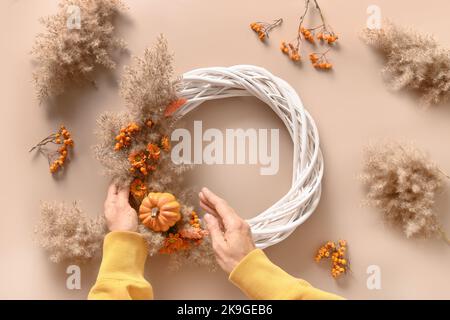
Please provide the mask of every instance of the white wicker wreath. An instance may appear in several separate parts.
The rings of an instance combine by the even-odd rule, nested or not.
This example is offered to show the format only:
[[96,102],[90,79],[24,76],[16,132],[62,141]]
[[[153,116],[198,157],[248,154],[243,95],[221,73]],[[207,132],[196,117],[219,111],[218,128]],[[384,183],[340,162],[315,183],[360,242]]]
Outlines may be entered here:
[[254,218],[248,220],[257,247],[264,248],[276,244],[286,238],[313,213],[319,202],[321,194],[321,182],[323,174],[323,159],[319,144],[319,135],[314,121],[310,115],[305,109],[296,91],[285,81],[273,75],[263,68],[250,65],[239,65],[231,67],[216,67],[195,69],[184,74],[181,83],[180,96],[187,99],[187,103],[173,115],[180,118],[206,101],[239,96],[254,96],[270,106],[275,113],[282,119],[290,134],[294,146],[292,184],[290,190],[277,202]]

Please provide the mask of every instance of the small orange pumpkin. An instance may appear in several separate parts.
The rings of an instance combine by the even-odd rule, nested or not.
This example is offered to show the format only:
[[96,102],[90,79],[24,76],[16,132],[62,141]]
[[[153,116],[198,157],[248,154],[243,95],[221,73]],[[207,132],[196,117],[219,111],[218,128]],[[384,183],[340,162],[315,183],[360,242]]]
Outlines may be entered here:
[[173,194],[167,193],[149,193],[143,200],[139,209],[139,217],[142,223],[143,224],[150,229],[157,232],[163,231],[164,232],[177,223],[181,219],[180,206]]

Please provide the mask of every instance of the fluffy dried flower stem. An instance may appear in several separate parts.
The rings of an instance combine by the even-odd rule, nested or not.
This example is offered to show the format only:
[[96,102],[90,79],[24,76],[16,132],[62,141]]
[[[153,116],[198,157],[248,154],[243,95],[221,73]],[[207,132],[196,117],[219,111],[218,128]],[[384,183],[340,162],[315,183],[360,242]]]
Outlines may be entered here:
[[419,237],[428,238],[436,236],[448,241],[437,216],[433,209],[437,192],[442,188],[444,176],[441,170],[420,151],[411,145],[402,145],[398,143],[388,143],[368,147],[365,154],[364,172],[361,178],[368,188],[367,195],[368,202],[381,210],[385,219],[394,225],[402,228],[407,237]]
[[[114,69],[116,65],[113,55],[116,50],[123,50],[126,46],[124,41],[115,36],[114,19],[125,7],[121,0],[61,0],[57,13],[41,20],[47,31],[38,35],[31,53],[37,62],[37,68],[33,74],[37,96],[41,103],[48,99],[59,96],[74,85],[81,86],[87,84],[94,84],[95,71],[104,68],[108,70]],[[67,22],[68,18],[67,13],[68,8],[73,5],[79,7],[81,14],[81,28],[68,28]]]
[[365,42],[379,50],[386,58],[386,63],[382,70],[382,72],[387,81],[394,90],[408,89],[418,92],[420,96],[421,104],[425,106],[429,106],[447,102],[450,97],[450,50],[442,46],[430,35],[422,34],[411,28],[406,28],[398,26],[389,21],[384,21],[382,29],[367,29],[363,30],[362,37]]

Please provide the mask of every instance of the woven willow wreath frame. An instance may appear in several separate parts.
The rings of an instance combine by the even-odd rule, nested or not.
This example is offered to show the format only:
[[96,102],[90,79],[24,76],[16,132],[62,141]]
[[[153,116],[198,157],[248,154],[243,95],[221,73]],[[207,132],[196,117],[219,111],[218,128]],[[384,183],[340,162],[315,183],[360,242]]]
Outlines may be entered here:
[[277,202],[254,218],[247,220],[251,228],[255,243],[258,248],[265,248],[280,242],[286,238],[313,213],[319,202],[321,194],[321,182],[323,174],[323,159],[319,144],[319,136],[317,128],[313,119],[305,109],[300,98],[294,89],[285,81],[273,75],[263,68],[250,65],[239,65],[230,67],[216,67],[195,69],[184,74],[180,83],[179,95],[187,100],[186,104],[175,112],[174,116],[179,119],[206,101],[231,97],[248,96],[254,96],[270,106],[284,123],[294,144],[292,183],[290,190]]

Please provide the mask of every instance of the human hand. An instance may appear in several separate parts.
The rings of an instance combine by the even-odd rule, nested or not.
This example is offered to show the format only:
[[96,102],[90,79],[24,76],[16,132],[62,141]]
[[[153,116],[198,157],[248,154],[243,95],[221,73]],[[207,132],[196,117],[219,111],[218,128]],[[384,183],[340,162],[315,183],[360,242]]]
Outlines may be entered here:
[[130,206],[129,201],[129,187],[123,189],[119,189],[115,184],[111,184],[108,190],[107,198],[104,204],[104,212],[108,229],[111,231],[129,231],[133,232],[137,231],[138,223],[138,219],[136,211]]
[[199,194],[200,201],[200,205],[204,210],[208,212],[204,217],[212,240],[212,244],[216,257],[218,263],[225,272],[230,273],[246,255],[256,248],[255,246],[248,223],[238,216],[234,210],[222,199],[206,188],[203,188]]

